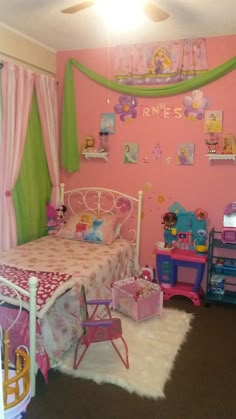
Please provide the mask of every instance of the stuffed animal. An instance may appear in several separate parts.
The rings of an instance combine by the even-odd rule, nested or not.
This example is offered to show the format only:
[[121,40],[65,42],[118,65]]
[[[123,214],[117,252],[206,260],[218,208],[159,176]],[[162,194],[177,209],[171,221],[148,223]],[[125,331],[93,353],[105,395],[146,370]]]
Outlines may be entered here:
[[67,207],[65,205],[61,205],[57,207],[56,211],[57,215],[58,229],[63,225],[65,224],[65,214],[67,210]]
[[48,229],[48,234],[51,235],[56,234],[65,222],[64,217],[65,217],[65,213],[67,209],[65,205],[60,205],[56,208],[49,203],[46,206],[47,225]]
[[46,214],[47,220],[48,234],[51,235],[56,234],[57,230],[58,221],[57,220],[57,212],[55,208],[49,203],[46,206]]

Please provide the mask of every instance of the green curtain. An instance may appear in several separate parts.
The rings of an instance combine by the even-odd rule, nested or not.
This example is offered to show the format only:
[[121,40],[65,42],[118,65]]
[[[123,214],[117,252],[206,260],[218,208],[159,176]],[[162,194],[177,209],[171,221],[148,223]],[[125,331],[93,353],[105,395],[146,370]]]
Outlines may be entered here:
[[110,89],[127,95],[145,97],[162,97],[180,94],[199,88],[216,80],[230,72],[236,68],[236,57],[232,57],[231,59],[222,64],[217,67],[191,79],[174,84],[156,87],[131,86],[123,85],[108,79],[89,69],[74,59],[69,59],[66,64],[64,83],[63,103],[62,112],[62,154],[61,158],[62,166],[69,172],[79,170],[79,159],[78,144],[75,94],[73,72],[74,67],[91,79],[97,83]]
[[43,138],[39,113],[35,90],[34,92],[27,130],[26,140],[24,150],[20,171],[13,193],[13,201],[16,214],[17,230],[18,244],[22,244],[43,236],[47,234],[46,217],[46,203],[50,201],[51,191],[51,184],[44,147]]
[[[66,85],[64,88],[62,110],[62,132],[61,155],[61,161],[62,165],[68,172],[72,172],[80,169],[80,164],[78,156],[77,131],[76,117],[75,94],[73,72],[73,68],[72,64],[69,59],[66,65],[65,83]],[[70,125],[70,119],[72,122]]]

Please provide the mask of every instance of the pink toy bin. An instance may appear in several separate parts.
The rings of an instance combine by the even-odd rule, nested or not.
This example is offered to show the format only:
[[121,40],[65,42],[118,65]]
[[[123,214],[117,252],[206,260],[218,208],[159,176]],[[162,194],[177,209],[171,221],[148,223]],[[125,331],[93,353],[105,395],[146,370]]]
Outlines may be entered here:
[[137,321],[141,321],[152,317],[156,315],[161,315],[163,308],[163,293],[159,285],[151,282],[144,279],[135,277],[131,277],[123,280],[115,281],[112,285],[112,299],[113,309],[118,311],[129,316]]

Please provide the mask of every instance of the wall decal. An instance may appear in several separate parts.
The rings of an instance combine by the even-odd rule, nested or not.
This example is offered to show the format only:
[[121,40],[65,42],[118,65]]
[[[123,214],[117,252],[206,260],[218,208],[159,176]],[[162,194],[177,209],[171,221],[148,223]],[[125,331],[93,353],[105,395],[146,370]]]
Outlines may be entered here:
[[120,115],[120,120],[123,122],[128,122],[137,117],[137,108],[136,110],[137,105],[137,98],[130,96],[125,95],[121,95],[119,98],[119,103],[114,106],[114,111],[118,114]]
[[184,115],[190,120],[194,121],[196,120],[200,120],[204,118],[205,109],[209,107],[210,103],[209,99],[203,96],[203,92],[200,90],[195,90],[192,92],[192,96],[185,96],[183,100],[185,107]]
[[161,204],[165,202],[165,196],[163,195],[158,195],[157,200],[158,203]]
[[113,113],[103,113],[102,112],[101,117],[100,131],[107,132],[110,134],[113,134],[115,131],[115,114]]
[[148,107],[144,107],[141,103],[138,107],[141,112],[141,116],[148,118],[157,116],[161,118],[167,119],[171,118],[180,119],[183,117],[183,109],[180,107],[173,107],[166,103],[161,103],[154,106]]
[[172,160],[172,158],[173,157],[169,156],[166,158],[166,162],[168,165],[171,164]]
[[148,182],[144,184],[143,190],[146,192],[150,191],[152,188],[152,184]]
[[194,144],[180,144],[178,147],[178,164],[181,165],[191,165],[193,164],[194,156]]
[[138,161],[138,144],[134,143],[125,143],[124,146],[124,163],[137,163]]
[[154,148],[152,152],[152,154],[154,158],[154,159],[159,160],[161,159],[162,155],[162,151],[160,146],[159,143],[157,143]]
[[148,156],[144,156],[143,161],[143,163],[150,163],[150,161]]
[[205,112],[205,123],[204,125],[205,133],[221,133],[222,131],[223,116],[223,112],[221,110],[215,111],[210,110]]

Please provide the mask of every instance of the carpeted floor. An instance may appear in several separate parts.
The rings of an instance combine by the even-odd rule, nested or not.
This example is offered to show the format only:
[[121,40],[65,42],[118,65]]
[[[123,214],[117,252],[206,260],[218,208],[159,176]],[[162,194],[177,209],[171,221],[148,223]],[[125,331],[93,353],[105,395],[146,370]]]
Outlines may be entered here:
[[176,359],[171,378],[167,383],[165,389],[166,399],[154,400],[140,397],[129,393],[117,386],[110,384],[99,385],[91,381],[67,376],[55,371],[51,372],[48,385],[44,384],[40,374],[37,378],[37,396],[31,401],[27,411],[26,419],[150,419],[236,419],[236,399],[235,388],[236,368],[235,364],[236,356],[236,306],[217,305],[194,307],[190,301],[178,297],[164,304],[168,307],[178,308],[195,314],[191,324],[192,328]]

